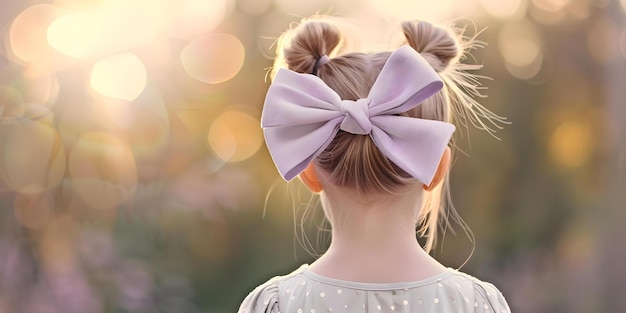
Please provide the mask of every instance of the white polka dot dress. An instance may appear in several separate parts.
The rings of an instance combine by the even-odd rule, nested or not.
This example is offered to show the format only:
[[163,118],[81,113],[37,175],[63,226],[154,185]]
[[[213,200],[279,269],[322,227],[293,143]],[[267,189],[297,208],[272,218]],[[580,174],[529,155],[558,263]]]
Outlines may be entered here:
[[359,283],[334,279],[319,275],[309,270],[306,264],[290,274],[273,278],[250,293],[240,306],[238,313],[397,313],[421,312],[454,313],[474,312],[481,313],[503,313],[510,312],[507,302],[497,288],[490,284],[453,269],[449,269],[433,277],[421,281],[383,284]]

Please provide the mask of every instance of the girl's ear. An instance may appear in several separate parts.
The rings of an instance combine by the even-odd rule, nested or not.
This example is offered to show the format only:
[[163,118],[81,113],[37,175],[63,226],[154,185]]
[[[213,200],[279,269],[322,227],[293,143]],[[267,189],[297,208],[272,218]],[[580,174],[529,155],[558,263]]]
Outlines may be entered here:
[[451,151],[449,147],[446,147],[443,153],[438,167],[430,185],[423,185],[423,189],[427,191],[431,191],[441,183],[446,175],[449,169],[451,157]]
[[308,188],[310,190],[315,193],[320,193],[323,189],[321,185],[318,177],[315,171],[313,162],[312,164],[311,162],[307,167],[299,176],[300,178]]

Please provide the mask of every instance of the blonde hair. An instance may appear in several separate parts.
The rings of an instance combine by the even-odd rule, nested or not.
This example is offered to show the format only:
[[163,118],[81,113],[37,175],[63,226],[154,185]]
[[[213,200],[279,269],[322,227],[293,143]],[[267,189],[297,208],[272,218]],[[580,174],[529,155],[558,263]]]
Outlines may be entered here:
[[[419,105],[403,114],[410,117],[451,122],[467,127],[468,123],[490,132],[506,119],[494,114],[480,105],[473,97],[482,97],[480,84],[476,76],[465,71],[480,69],[482,65],[461,63],[468,51],[481,46],[474,37],[468,38],[456,29],[439,27],[424,21],[406,21],[400,24],[407,44],[419,52],[440,75],[445,84],[442,90]],[[303,21],[281,35],[277,41],[276,56],[271,76],[281,67],[302,73],[314,73],[344,100],[355,100],[367,97],[370,89],[391,53],[387,51],[368,53],[342,51],[345,39],[335,18],[318,16]],[[314,161],[319,168],[323,170],[333,184],[353,188],[359,194],[363,195],[375,192],[397,193],[417,181],[386,158],[367,135],[355,135],[340,130],[330,144]],[[418,214],[418,233],[426,239],[425,250],[429,251],[435,246],[439,227],[447,228],[448,218],[452,217],[468,230],[451,205],[448,189],[448,175],[443,182],[428,194]],[[324,63],[318,63],[324,55],[330,58]]]

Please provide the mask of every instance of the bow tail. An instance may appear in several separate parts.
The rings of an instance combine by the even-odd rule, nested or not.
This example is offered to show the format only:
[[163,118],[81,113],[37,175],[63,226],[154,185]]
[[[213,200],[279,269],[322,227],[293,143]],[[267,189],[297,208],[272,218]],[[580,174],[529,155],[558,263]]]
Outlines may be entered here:
[[391,161],[424,184],[430,185],[440,162],[441,157],[445,148],[448,144],[455,129],[454,125],[439,121],[397,116],[379,116],[372,118],[374,127],[370,135],[374,143],[387,157]]
[[290,181],[302,172],[308,165],[312,161],[328,146],[337,133],[341,117],[326,122],[306,124],[302,125],[270,127],[264,128],[264,132],[266,144],[274,162],[278,170],[285,180]]

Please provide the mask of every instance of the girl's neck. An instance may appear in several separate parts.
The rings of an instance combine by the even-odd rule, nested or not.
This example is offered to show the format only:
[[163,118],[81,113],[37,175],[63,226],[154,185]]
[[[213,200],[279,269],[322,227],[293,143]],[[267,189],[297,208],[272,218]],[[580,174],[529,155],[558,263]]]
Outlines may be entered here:
[[311,270],[321,275],[343,280],[373,283],[384,283],[414,281],[424,279],[442,272],[446,269],[426,253],[416,240],[415,227],[416,214],[421,203],[421,192],[417,191],[385,198],[379,201],[348,196],[343,192],[326,191],[322,199],[332,225],[332,240],[328,251],[311,265]]

